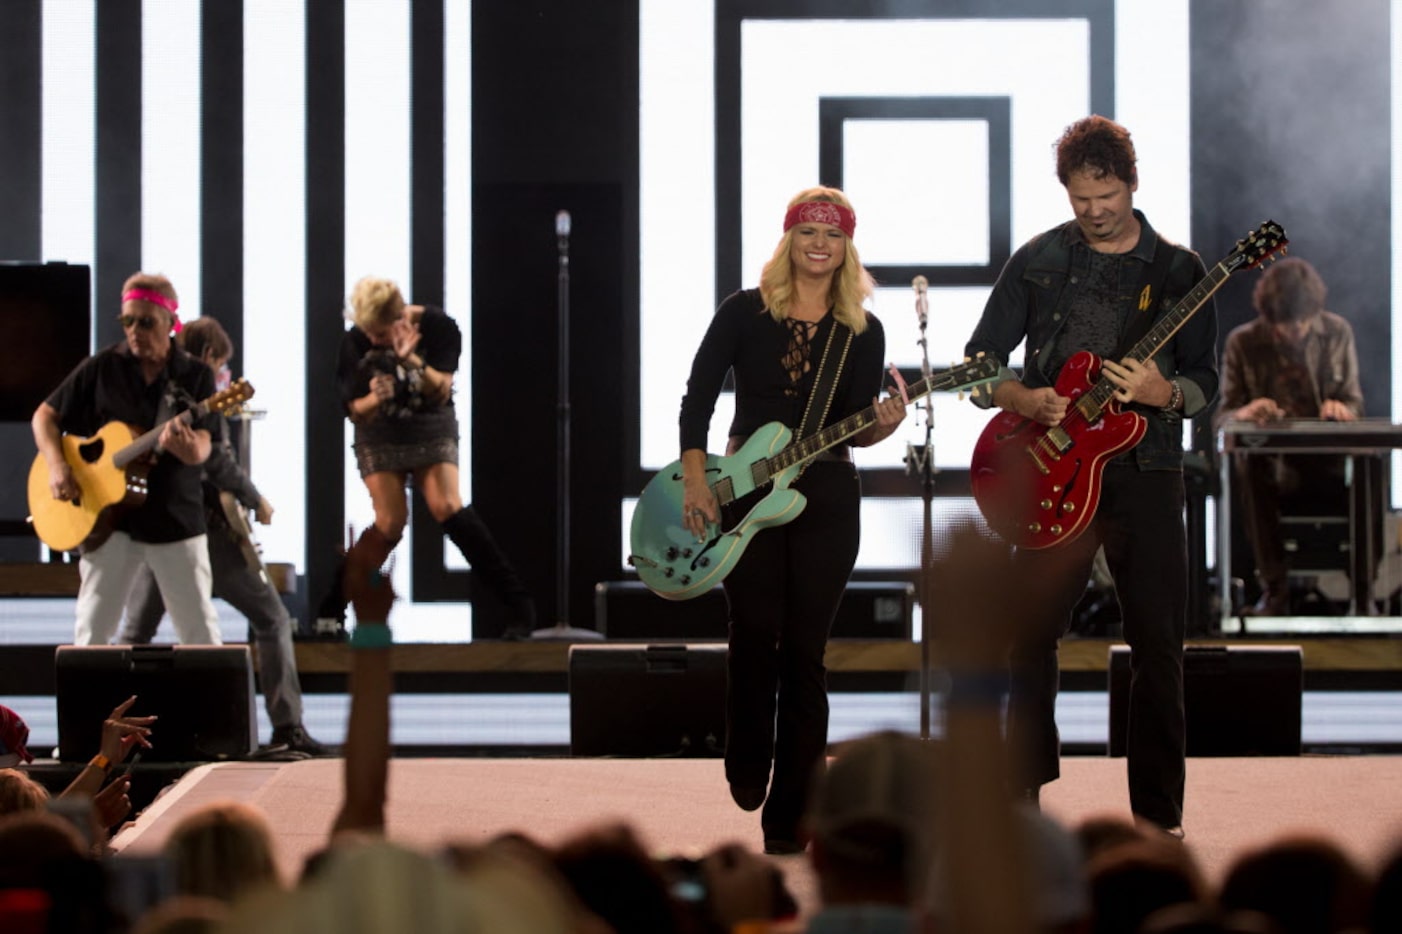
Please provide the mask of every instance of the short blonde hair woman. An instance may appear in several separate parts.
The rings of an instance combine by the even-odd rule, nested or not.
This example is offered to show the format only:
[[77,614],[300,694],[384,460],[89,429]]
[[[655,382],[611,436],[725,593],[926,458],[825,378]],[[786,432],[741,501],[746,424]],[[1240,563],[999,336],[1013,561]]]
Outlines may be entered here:
[[[462,349],[462,334],[455,321],[439,307],[406,303],[397,284],[387,278],[364,277],[355,284],[348,301],[347,315],[353,326],[343,335],[338,364],[339,397],[354,428],[354,449],[360,473],[374,505],[375,521],[361,536],[373,565],[385,560],[401,539],[409,514],[406,484],[411,476],[435,520],[471,565],[474,577],[505,606],[506,624],[491,629],[491,612],[474,612],[475,637],[527,637],[535,626],[535,604],[521,578],[474,508],[462,502],[459,484],[458,424],[453,399],[454,379]],[[342,577],[338,572],[317,614],[321,618],[344,618],[346,605]]]

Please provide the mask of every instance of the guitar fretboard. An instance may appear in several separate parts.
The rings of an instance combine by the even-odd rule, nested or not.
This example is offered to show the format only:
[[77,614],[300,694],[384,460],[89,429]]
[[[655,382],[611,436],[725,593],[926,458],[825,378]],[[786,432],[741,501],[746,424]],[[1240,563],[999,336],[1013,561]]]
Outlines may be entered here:
[[[772,457],[756,463],[753,467],[756,485],[767,482],[769,478],[784,470],[802,463],[866,429],[878,420],[874,405],[794,442]],[[997,372],[996,367],[991,374],[979,375],[991,367],[986,361],[977,361],[970,365],[959,367],[925,377],[907,386],[907,398],[912,402],[936,391],[947,390],[989,378]]]
[[[1174,308],[1159,321],[1124,356],[1144,363],[1158,353],[1193,314],[1197,312],[1234,271],[1246,267],[1257,266],[1285,247],[1288,242],[1283,229],[1270,220],[1244,241],[1238,241],[1234,251],[1210,270],[1184,297]],[[1097,420],[1117,388],[1109,379],[1104,378],[1078,399],[1075,406],[1087,421]]]
[[112,461],[115,468],[124,469],[137,459],[155,448],[162,430],[171,421],[179,420],[189,425],[194,417],[202,417],[206,412],[201,403],[193,409],[182,411],[167,421],[135,438],[131,443],[114,454]]
[[[1151,328],[1147,334],[1129,350],[1126,356],[1142,363],[1151,359],[1224,283],[1231,273],[1224,265],[1219,263],[1167,314]],[[1082,396],[1088,408],[1093,406],[1095,412],[1098,416],[1118,388],[1107,379],[1102,378],[1093,388]]]
[[188,425],[195,419],[203,417],[211,411],[222,412],[251,398],[254,390],[247,380],[241,378],[229,387],[179,413],[139,436],[126,446],[113,454],[112,463],[115,468],[124,470],[132,463],[155,448],[164,427],[171,422],[179,420]]

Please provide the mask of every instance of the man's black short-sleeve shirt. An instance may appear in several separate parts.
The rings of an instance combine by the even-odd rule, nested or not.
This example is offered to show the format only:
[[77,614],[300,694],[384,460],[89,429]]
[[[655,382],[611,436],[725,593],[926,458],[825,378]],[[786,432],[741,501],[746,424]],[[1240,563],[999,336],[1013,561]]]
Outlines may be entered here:
[[[153,383],[146,384],[139,365],[124,342],[102,350],[78,365],[46,400],[58,413],[59,426],[63,433],[89,437],[113,420],[127,423],[138,435],[214,394],[214,374],[205,364],[173,345],[165,368]],[[162,453],[148,473],[148,494],[143,504],[120,512],[115,528],[129,534],[133,540],[154,544],[174,542],[206,532],[201,483],[202,467],[187,465],[168,453]],[[208,414],[192,421],[191,428],[217,433],[216,415]]]

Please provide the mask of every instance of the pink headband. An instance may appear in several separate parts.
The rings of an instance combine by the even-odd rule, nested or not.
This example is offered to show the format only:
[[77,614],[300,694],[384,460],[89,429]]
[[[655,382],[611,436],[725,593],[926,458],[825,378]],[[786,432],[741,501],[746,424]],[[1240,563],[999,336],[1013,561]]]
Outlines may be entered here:
[[856,221],[854,211],[836,203],[825,201],[809,201],[796,204],[789,208],[784,218],[784,230],[786,231],[800,223],[823,223],[838,227],[850,238],[854,235]]
[[134,288],[124,292],[122,296],[122,302],[133,301],[147,301],[162,307],[171,314],[173,321],[173,331],[179,334],[183,327],[177,313],[178,301],[152,289]]

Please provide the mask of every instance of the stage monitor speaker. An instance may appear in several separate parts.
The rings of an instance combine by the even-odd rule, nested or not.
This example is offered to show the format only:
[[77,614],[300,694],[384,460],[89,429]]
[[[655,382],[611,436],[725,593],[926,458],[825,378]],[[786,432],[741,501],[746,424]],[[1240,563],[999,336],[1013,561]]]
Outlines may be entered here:
[[[665,639],[728,639],[728,609],[722,588],[718,587],[686,601],[668,601],[654,594],[640,580],[598,582],[595,586],[595,629],[607,638],[630,640]],[[832,626],[831,637],[873,640],[889,639],[908,640],[912,639],[915,586],[907,581],[848,582]]]
[[55,656],[59,759],[66,762],[86,761],[99,751],[102,723],[117,705],[136,694],[130,714],[159,716],[152,728],[152,748],[142,750],[143,762],[204,762],[247,757],[257,746],[255,694],[250,652],[247,646],[116,645],[112,646],[58,646]]
[[[1185,648],[1184,683],[1188,756],[1206,757],[1219,756],[1292,756],[1301,754],[1301,731],[1303,675],[1302,651],[1299,646],[1238,646],[1206,645]],[[1116,644],[1109,652],[1110,756],[1125,756],[1127,744],[1130,668],[1129,647]]]
[[572,646],[569,654],[570,751],[577,756],[664,757],[709,757],[723,755],[725,738],[726,647],[722,645],[696,645],[596,644]]

